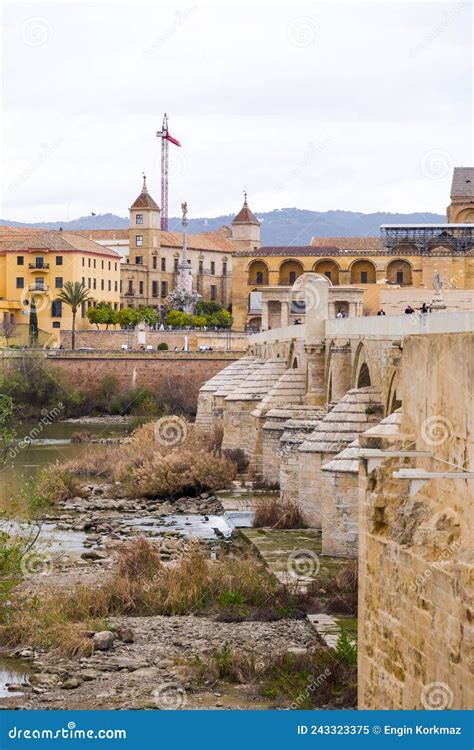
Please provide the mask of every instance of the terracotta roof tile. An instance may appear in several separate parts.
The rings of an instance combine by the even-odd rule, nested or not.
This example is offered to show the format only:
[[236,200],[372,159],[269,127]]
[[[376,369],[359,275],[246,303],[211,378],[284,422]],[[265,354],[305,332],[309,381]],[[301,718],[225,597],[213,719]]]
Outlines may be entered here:
[[232,224],[240,224],[238,223],[253,224],[259,226],[261,225],[257,218],[250,209],[248,205],[246,196],[245,195],[244,203],[241,209],[233,219]]
[[45,249],[53,251],[69,252],[78,251],[110,256],[119,259],[120,255],[114,251],[100,245],[84,237],[72,233],[56,231],[43,231],[41,232],[35,232],[29,235],[13,233],[10,236],[4,235],[1,245],[3,250],[13,252]]

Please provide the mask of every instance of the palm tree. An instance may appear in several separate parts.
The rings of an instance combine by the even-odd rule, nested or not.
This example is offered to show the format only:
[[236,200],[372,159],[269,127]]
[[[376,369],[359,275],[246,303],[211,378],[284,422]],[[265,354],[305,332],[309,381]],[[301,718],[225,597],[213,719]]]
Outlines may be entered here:
[[75,333],[76,315],[78,307],[85,303],[89,298],[89,293],[80,282],[65,282],[64,287],[58,295],[58,299],[71,307],[72,315],[72,349],[75,350]]

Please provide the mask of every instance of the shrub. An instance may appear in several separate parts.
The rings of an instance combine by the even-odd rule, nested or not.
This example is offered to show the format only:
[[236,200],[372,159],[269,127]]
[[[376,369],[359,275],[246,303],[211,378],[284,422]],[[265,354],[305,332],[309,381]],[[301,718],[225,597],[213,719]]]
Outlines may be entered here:
[[303,520],[302,514],[297,504],[291,501],[282,501],[277,498],[261,498],[257,502],[253,524],[254,528],[270,527],[276,529],[290,529],[305,528],[305,524]]
[[157,347],[157,350],[160,351],[168,351],[169,349],[169,347],[167,343],[165,342],[160,342]]
[[25,508],[30,516],[35,517],[55,506],[56,504],[74,496],[78,491],[78,485],[74,475],[58,462],[41,470],[39,475],[36,479],[32,478],[26,481],[20,491],[20,495],[24,503]]
[[225,449],[223,453],[235,466],[238,474],[242,474],[246,472],[248,468],[249,464],[249,459],[243,450],[239,448],[235,449]]

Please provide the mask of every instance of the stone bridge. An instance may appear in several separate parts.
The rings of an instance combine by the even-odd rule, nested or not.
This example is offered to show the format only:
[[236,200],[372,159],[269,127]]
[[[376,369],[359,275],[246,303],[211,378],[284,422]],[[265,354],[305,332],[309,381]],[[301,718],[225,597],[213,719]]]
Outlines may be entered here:
[[[444,679],[453,694],[453,708],[467,708],[470,681],[468,647],[474,640],[467,603],[469,586],[457,587],[456,575],[464,581],[473,573],[465,551],[469,537],[469,472],[473,467],[472,418],[465,413],[472,400],[472,352],[474,313],[443,311],[413,315],[331,318],[329,313],[327,281],[314,274],[305,292],[306,312],[303,324],[270,329],[250,337],[247,354],[212,377],[200,390],[197,420],[202,426],[221,419],[224,429],[223,448],[245,450],[253,476],[280,488],[281,498],[298,503],[308,524],[322,531],[322,555],[359,558],[360,645],[360,708],[423,708],[423,685]],[[394,480],[394,469],[417,471],[420,466],[434,474],[414,499],[408,479]],[[400,457],[386,458],[375,468],[369,464],[366,452],[373,449],[403,453]],[[429,646],[428,613],[431,621],[440,623],[438,657]],[[440,559],[444,567],[436,571],[436,588],[427,570]],[[463,475],[438,479],[436,472],[448,468]],[[442,669],[435,668],[441,652],[445,654]],[[383,635],[388,628],[395,633],[391,641]],[[418,633],[414,617],[424,624]],[[402,456],[410,448],[416,457]],[[421,585],[416,581],[415,570],[423,580]],[[470,643],[462,645],[465,632]],[[399,599],[394,606],[393,591]]]

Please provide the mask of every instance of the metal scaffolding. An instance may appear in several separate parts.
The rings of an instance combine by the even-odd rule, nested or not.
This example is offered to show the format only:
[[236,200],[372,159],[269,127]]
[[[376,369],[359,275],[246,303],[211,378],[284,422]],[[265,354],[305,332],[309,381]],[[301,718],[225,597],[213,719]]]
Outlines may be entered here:
[[428,254],[438,247],[445,248],[447,252],[466,253],[474,244],[474,224],[436,224],[400,225],[382,225],[380,228],[382,245],[390,252],[400,252],[400,245],[410,245],[416,254]]

